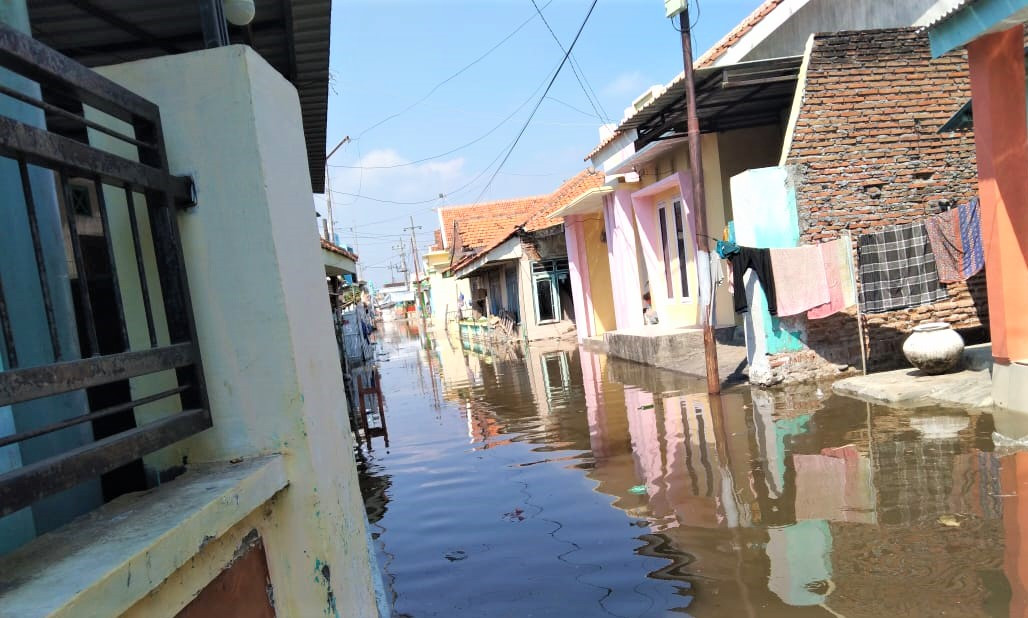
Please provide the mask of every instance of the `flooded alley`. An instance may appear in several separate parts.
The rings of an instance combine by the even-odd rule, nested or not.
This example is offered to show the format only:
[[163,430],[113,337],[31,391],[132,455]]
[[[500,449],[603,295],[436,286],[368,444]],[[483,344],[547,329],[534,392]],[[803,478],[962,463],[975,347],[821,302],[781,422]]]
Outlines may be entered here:
[[463,349],[458,341],[419,332],[417,324],[395,323],[379,334],[379,362],[390,434],[388,449],[380,437],[361,450],[361,483],[379,559],[397,616],[847,616],[1021,616],[1027,610],[1028,492],[1018,492],[1028,474],[1028,453],[996,453],[991,433],[1024,434],[999,415],[932,408],[897,410],[830,395],[827,387],[770,392],[743,385],[711,401],[700,381],[567,346],[514,349],[499,353]]

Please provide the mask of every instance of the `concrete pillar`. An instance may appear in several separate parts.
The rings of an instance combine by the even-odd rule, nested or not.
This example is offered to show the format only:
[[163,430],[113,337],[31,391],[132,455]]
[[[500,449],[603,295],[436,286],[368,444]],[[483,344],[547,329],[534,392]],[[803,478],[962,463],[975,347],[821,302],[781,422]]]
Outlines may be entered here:
[[577,215],[566,216],[564,222],[564,230],[569,267],[578,342],[594,334],[593,322],[588,300],[590,289],[589,282],[588,261],[585,254],[583,222],[581,216]]
[[1028,167],[1028,120],[1026,114],[1024,43],[1024,27],[1019,25],[1006,31],[984,35],[967,45],[975,120],[975,136],[981,206],[982,238],[985,255],[993,357],[1003,366],[1013,361],[1028,360],[1028,323],[1022,314],[1028,305],[1028,267],[1025,256],[1028,251]]
[[[3,257],[0,261],[0,270],[15,342],[0,343],[14,346],[20,367],[52,363],[54,357],[28,220],[19,167],[14,159],[0,158],[0,187],[5,187],[0,204],[0,245]],[[48,170],[29,166],[29,178],[36,209],[42,251],[47,273],[47,287],[52,301],[63,361],[80,358],[58,200],[53,174]],[[33,506],[0,519],[0,555],[98,506],[102,503],[99,481],[91,481],[41,500]],[[86,413],[88,408],[84,393],[80,392],[0,408],[0,436],[26,431]],[[0,449],[0,473],[76,448],[92,441],[91,425],[83,424]],[[0,97],[0,114],[36,127],[46,127],[43,111],[6,97]],[[25,0],[1,0],[0,5],[0,22],[25,33],[31,32]],[[33,82],[0,68],[0,84],[35,98],[40,96],[39,86]],[[4,369],[5,359],[0,354],[0,370]]]
[[99,71],[160,106],[170,167],[175,174],[192,174],[197,184],[198,206],[178,216],[212,411],[213,428],[173,447],[194,462],[224,460],[276,452],[284,455],[289,484],[268,506],[273,524],[260,530],[266,548],[277,613],[283,616],[343,615],[377,616],[362,499],[358,487],[343,386],[314,218],[300,106],[295,88],[247,46],[232,46],[105,67]]
[[639,273],[634,211],[630,188],[617,188],[605,209],[608,213],[607,234],[617,329],[626,329],[643,326],[641,284]]

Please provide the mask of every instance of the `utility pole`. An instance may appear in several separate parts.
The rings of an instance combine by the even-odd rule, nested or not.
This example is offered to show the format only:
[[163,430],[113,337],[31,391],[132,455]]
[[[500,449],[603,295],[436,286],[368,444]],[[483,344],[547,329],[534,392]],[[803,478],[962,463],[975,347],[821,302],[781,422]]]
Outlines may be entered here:
[[708,232],[699,126],[698,122],[688,7],[687,3],[678,15],[680,25],[687,107],[687,120],[690,167],[695,215],[695,242],[697,249],[697,264],[699,292],[699,310],[703,332],[708,394],[720,394],[720,383],[716,344],[714,336],[711,311],[713,292]]
[[[356,254],[360,257],[359,240],[355,225],[348,229],[353,233],[354,245],[354,249]],[[359,259],[356,263],[357,272],[357,276],[358,282],[363,280],[361,269],[361,264]]]
[[419,308],[419,311],[423,319],[425,318],[424,311],[424,303],[421,295],[420,282],[419,257],[417,253],[417,248],[415,231],[422,229],[422,226],[414,226],[413,216],[410,216],[410,226],[404,229],[410,231],[411,237],[410,241],[412,258],[415,276],[414,281],[414,289],[416,297],[416,303]]
[[407,276],[408,270],[406,260],[406,250],[404,240],[402,237],[399,240],[399,245],[393,246],[393,250],[398,251],[402,262],[402,271],[404,274],[404,282],[409,285],[409,280]]

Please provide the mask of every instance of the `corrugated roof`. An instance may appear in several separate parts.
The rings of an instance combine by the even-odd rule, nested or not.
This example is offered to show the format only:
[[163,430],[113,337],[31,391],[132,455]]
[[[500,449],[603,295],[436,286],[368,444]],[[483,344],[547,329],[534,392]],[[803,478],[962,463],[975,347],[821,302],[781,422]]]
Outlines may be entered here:
[[[785,0],[766,0],[747,17],[702,55],[694,61],[694,70],[708,67],[721,57]],[[684,71],[682,71],[668,84],[662,87],[650,102],[630,115],[625,117],[615,130],[586,156],[584,160],[588,160],[633,127],[628,126],[631,121],[648,108],[657,103],[657,98],[684,81]]]
[[[28,0],[33,37],[87,66],[103,66],[158,56],[202,49],[203,43],[198,2],[177,0]],[[229,27],[230,39],[235,43],[248,43],[297,88],[301,105],[312,187],[317,194],[324,191],[331,1],[327,0],[255,0],[256,12],[253,22],[246,28]]]
[[966,6],[978,0],[940,0],[925,12],[913,25],[921,31],[932,27],[940,23],[949,19]]

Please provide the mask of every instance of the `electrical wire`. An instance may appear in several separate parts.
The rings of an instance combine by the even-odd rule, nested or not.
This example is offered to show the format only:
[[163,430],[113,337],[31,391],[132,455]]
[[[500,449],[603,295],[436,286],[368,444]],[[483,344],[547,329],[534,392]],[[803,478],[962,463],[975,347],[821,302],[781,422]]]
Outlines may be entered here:
[[477,143],[481,141],[498,130],[505,125],[532,100],[545,83],[545,78],[529,96],[512,113],[505,117],[496,125],[483,134],[471,141],[451,149],[445,152],[408,162],[398,164],[379,166],[373,166],[357,165],[353,166],[345,165],[330,165],[330,167],[353,169],[392,169],[419,164],[427,161],[444,157],[452,154]]
[[[427,93],[417,100],[398,112],[386,117],[363,130],[357,135],[356,140],[370,131],[403,114],[409,111],[432,96],[437,90],[475,65],[484,59],[505,43],[537,17],[533,15],[518,26],[511,32],[481,55],[452,74],[431,88]],[[549,0],[543,8],[549,6],[553,0]]]
[[497,168],[476,199],[475,203],[479,202],[482,197],[491,186],[497,175],[509,159],[514,150],[552,87],[573,50],[594,10],[598,0],[593,0],[588,11],[571,43],[567,49],[561,62],[554,73],[541,98],[540,97],[535,106]]
[[[598,100],[594,102],[583,81],[583,77],[579,74],[574,57],[569,54],[572,71],[582,91],[590,105],[594,110],[596,118],[601,122],[609,122],[605,113],[601,113],[600,108],[598,108]],[[562,52],[567,52],[563,45],[546,18],[535,0],[530,0],[537,13],[553,39]]]

